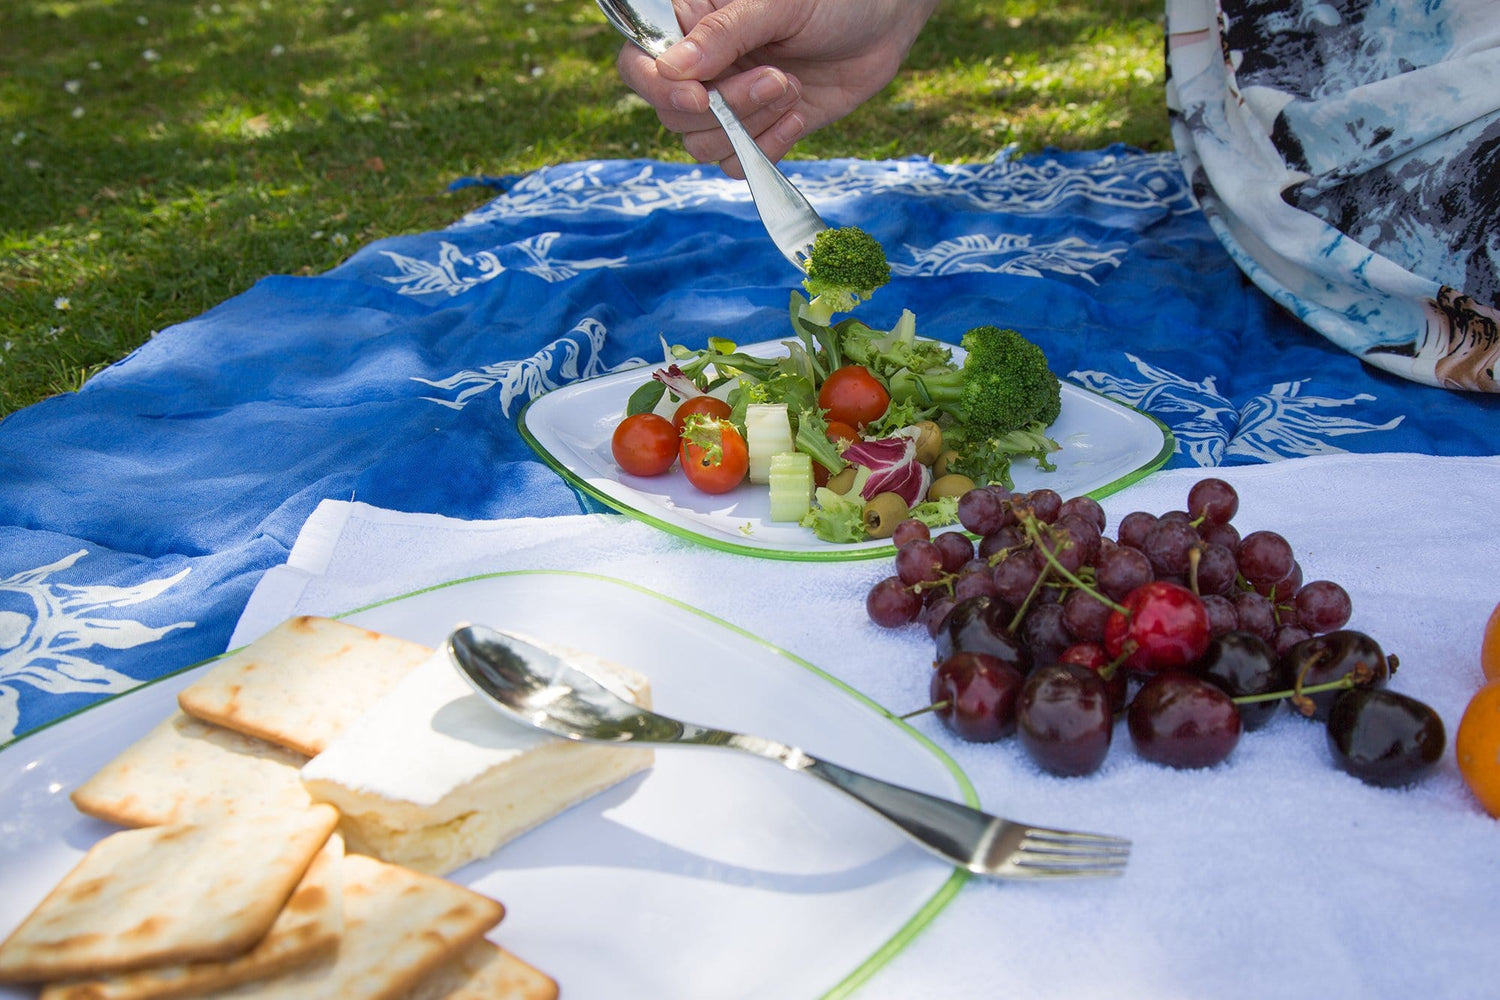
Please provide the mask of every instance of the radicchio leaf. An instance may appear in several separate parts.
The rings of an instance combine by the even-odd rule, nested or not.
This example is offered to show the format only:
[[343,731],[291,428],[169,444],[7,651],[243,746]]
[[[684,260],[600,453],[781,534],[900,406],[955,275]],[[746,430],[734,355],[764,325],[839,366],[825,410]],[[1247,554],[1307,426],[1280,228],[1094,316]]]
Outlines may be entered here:
[[683,400],[689,399],[704,394],[702,389],[674,363],[665,369],[658,369],[654,371],[652,376],[654,380],[663,384],[676,397]]
[[923,500],[931,483],[931,470],[916,459],[916,431],[911,428],[904,428],[889,437],[852,443],[841,453],[844,460],[869,469],[870,473],[861,490],[861,496],[868,500],[880,492],[893,492],[901,496],[908,506],[914,506]]

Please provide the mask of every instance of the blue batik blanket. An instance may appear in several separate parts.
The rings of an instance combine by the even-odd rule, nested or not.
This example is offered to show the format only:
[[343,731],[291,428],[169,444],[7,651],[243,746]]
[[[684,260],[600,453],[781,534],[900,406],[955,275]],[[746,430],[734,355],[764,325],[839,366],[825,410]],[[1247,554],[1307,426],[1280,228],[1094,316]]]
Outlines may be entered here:
[[[499,182],[500,195],[445,230],[378,241],[321,277],[271,276],[202,316],[165,331],[74,393],[50,399],[0,421],[0,741],[103,698],[223,651],[250,592],[265,570],[279,564],[320,499],[358,499],[384,508],[474,518],[580,513],[586,503],[529,451],[514,422],[524,403],[549,389],[644,359],[659,360],[664,340],[699,347],[713,334],[746,343],[786,336],[789,293],[799,277],[769,244],[744,186],[710,167],[640,161],[568,163]],[[1500,451],[1499,398],[1430,388],[1372,368],[1293,318],[1244,278],[1194,203],[1175,156],[1114,149],[950,166],[924,160],[791,162],[786,170],[832,224],[864,226],[887,246],[895,276],[859,313],[871,326],[890,326],[904,307],[917,313],[919,333],[951,341],[980,322],[1012,326],[1042,344],[1060,375],[1154,414],[1176,435],[1172,466],[1243,464],[1343,451],[1478,455]]]

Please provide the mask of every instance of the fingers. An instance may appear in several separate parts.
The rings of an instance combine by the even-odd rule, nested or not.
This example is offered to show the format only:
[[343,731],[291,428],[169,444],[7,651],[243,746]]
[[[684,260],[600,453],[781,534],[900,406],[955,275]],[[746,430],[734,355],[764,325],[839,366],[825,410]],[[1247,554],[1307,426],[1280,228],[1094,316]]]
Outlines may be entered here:
[[[683,147],[696,160],[704,163],[717,162],[727,175],[743,180],[744,172],[725,133],[717,125],[712,129],[683,134]],[[768,128],[754,136],[756,143],[773,162],[780,160],[807,131],[806,123],[800,112],[792,111],[775,120]]]
[[616,63],[622,79],[655,109],[664,127],[683,136],[684,149],[699,162],[718,162],[732,178],[744,176],[726,134],[710,110],[705,81],[710,81],[768,157],[779,161],[808,130],[808,108],[803,106],[800,81],[777,67],[763,65],[735,73],[733,66],[744,54],[796,30],[795,18],[787,16],[788,5],[752,0],[699,0],[692,14],[702,13],[684,39],[656,60],[632,45],[624,46]]
[[[709,108],[708,95],[702,84],[695,81],[669,81],[658,74],[656,62],[633,45],[624,46],[616,63],[622,77],[631,88],[654,107],[663,127],[682,135],[684,148],[697,162],[719,162],[732,177],[742,177],[728,137]],[[775,67],[761,66],[714,83],[745,128],[772,160],[779,160],[808,131],[805,109],[801,107],[801,82]]]
[[796,16],[788,9],[795,6],[782,3],[768,3],[763,0],[729,0],[702,15],[686,34],[685,38],[665,51],[659,59],[660,71],[665,78],[679,80],[711,80],[728,70],[743,56],[771,42],[789,37],[799,25]]

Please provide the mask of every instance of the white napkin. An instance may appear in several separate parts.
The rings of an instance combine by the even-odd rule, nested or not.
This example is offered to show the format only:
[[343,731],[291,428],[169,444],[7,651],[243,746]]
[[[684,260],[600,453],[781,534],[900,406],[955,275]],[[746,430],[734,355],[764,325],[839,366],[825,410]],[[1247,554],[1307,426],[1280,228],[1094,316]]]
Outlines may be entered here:
[[[1103,501],[1112,526],[1129,511],[1182,508],[1190,485],[1210,473],[1232,482],[1240,493],[1239,529],[1274,528],[1290,540],[1308,579],[1336,579],[1353,595],[1352,627],[1367,631],[1402,662],[1390,686],[1432,704],[1448,725],[1449,747],[1437,771],[1411,790],[1370,788],[1332,766],[1320,725],[1286,715],[1244,737],[1228,762],[1207,771],[1175,771],[1138,760],[1122,724],[1103,770],[1085,779],[1057,779],[1042,774],[1015,743],[966,745],[929,715],[913,720],[965,769],[987,810],[1030,822],[1127,835],[1135,844],[1128,875],[1115,881],[1035,884],[972,880],[930,927],[859,990],[858,997],[1145,998],[1492,997],[1499,983],[1500,823],[1485,816],[1463,788],[1450,745],[1464,705],[1481,682],[1478,653],[1482,626],[1500,591],[1500,458],[1331,455],[1249,467],[1163,471]],[[725,554],[616,515],[467,522],[326,500],[307,522],[286,564],[265,574],[236,629],[231,645],[246,643],[292,614],[331,614],[469,575],[516,569],[586,570],[628,580],[721,617],[824,669],[897,713],[925,705],[931,646],[920,626],[890,632],[868,622],[862,603],[870,584],[893,571],[889,558],[820,565]]]

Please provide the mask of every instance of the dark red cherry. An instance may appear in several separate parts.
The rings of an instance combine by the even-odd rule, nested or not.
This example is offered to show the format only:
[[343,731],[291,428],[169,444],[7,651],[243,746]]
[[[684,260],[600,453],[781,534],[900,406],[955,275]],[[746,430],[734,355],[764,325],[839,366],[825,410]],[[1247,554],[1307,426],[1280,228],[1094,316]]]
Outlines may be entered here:
[[1062,776],[1086,775],[1098,769],[1107,755],[1113,732],[1113,715],[1105,685],[1099,674],[1085,667],[1069,663],[1054,663],[1037,668],[1026,680],[1017,703],[1017,732],[1019,740],[1033,761],[1050,773]]
[[959,651],[940,663],[934,671],[930,684],[930,695],[934,704],[940,705],[935,712],[957,735],[966,740],[978,742],[994,742],[1015,732],[1017,698],[1024,681],[1023,675],[1011,665],[989,654]]
[[[1394,668],[1393,659],[1386,656],[1377,642],[1366,634],[1351,630],[1338,630],[1302,640],[1291,647],[1282,656],[1282,667],[1287,687],[1319,685],[1339,680],[1357,670],[1369,676],[1360,686],[1382,688]],[[1314,718],[1325,720],[1334,701],[1341,692],[1331,691],[1308,696],[1314,707]]]
[[1227,758],[1237,744],[1242,730],[1239,710],[1226,692],[1206,679],[1178,670],[1158,672],[1147,680],[1136,693],[1126,713],[1127,725],[1137,752],[1145,759],[1177,768],[1199,768],[1212,766]]
[[1007,632],[1012,611],[1005,602],[987,595],[976,595],[957,602],[949,612],[943,625],[934,637],[936,662],[941,662],[957,652],[981,652],[996,656],[1024,674],[1030,671],[1032,664],[1030,653],[1022,643]]
[[1393,691],[1369,688],[1357,688],[1339,693],[1330,708],[1326,728],[1328,745],[1335,762],[1341,769],[1372,785],[1392,787],[1414,783],[1422,778],[1442,757],[1446,741],[1442,720],[1433,709],[1418,700]]
[[[1291,684],[1283,672],[1281,661],[1269,643],[1251,632],[1232,631],[1212,639],[1204,655],[1195,666],[1195,672],[1216,684],[1233,698],[1266,694],[1287,690]],[[1284,700],[1278,698],[1264,701],[1244,702],[1238,705],[1242,724],[1245,730],[1254,730],[1265,724],[1279,709]]]

